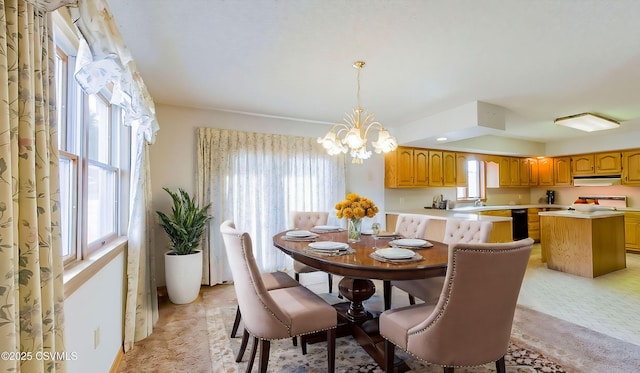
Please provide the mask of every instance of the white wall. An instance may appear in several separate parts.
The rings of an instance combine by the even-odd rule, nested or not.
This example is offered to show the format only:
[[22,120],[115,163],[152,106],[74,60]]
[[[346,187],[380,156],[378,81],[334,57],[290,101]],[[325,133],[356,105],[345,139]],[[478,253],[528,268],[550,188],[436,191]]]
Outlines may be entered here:
[[[65,351],[76,353],[78,358],[74,361],[67,361],[67,372],[72,373],[99,372],[108,372],[122,346],[123,340],[124,281],[125,259],[124,252],[117,256],[65,300]],[[94,333],[99,328],[99,344],[94,348]]]

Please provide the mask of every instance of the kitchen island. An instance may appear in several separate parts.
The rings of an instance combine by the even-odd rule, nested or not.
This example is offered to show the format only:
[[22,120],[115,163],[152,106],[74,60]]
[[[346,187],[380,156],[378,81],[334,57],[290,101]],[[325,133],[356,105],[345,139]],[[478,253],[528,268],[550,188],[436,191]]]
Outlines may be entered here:
[[624,221],[624,213],[616,211],[603,211],[583,212],[563,210],[559,211],[540,212],[542,262],[546,261],[548,268],[584,277],[593,278],[607,273],[626,268]]

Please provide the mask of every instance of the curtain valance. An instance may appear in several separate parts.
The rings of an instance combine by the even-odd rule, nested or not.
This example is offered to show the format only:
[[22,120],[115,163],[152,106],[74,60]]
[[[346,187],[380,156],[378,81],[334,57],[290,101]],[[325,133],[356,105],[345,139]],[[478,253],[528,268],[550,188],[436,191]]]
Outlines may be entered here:
[[76,24],[84,40],[81,40],[77,58],[75,77],[82,88],[89,94],[98,92],[109,84],[113,84],[112,91],[111,103],[122,107],[125,111],[125,123],[129,125],[137,123],[139,130],[143,131],[146,141],[152,144],[155,140],[155,134],[159,128],[156,118],[154,104],[127,48],[121,37],[106,3],[104,0],[78,0],[78,6],[70,9]]

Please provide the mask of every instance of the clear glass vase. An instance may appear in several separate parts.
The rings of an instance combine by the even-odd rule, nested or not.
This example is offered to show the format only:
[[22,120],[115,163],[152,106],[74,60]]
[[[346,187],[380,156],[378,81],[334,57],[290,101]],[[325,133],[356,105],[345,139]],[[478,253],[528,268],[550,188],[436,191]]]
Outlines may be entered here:
[[361,219],[355,218],[350,218],[352,219],[347,219],[347,224],[348,242],[356,242],[360,241],[361,237],[361,223],[362,223]]

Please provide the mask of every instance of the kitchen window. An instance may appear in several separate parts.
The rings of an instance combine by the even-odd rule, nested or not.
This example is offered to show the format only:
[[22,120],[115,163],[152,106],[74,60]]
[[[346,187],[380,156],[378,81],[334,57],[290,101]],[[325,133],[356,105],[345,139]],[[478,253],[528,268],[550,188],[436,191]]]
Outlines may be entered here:
[[486,199],[486,182],[485,164],[483,161],[475,160],[468,160],[466,163],[466,172],[467,186],[456,187],[457,193],[457,200],[471,200]]

